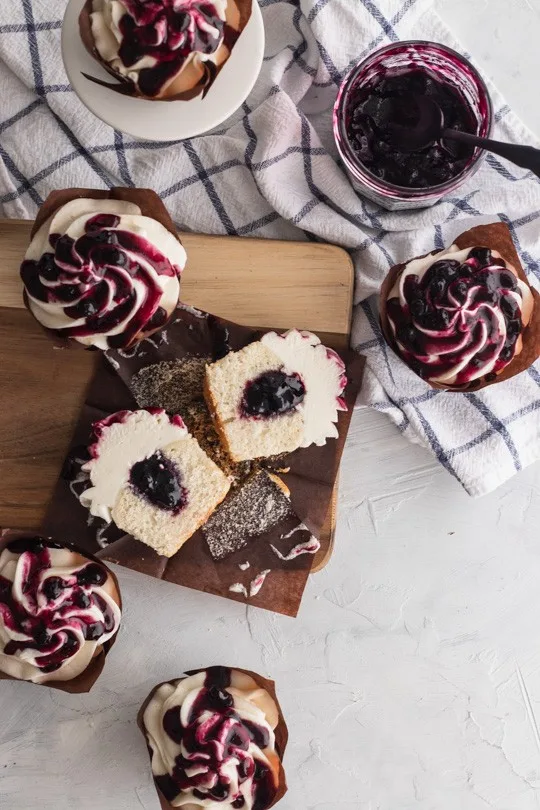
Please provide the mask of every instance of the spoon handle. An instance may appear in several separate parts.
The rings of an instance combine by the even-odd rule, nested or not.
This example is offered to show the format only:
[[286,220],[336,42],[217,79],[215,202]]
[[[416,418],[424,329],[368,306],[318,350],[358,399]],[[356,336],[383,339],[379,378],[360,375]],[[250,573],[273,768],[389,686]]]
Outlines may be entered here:
[[530,146],[511,144],[483,138],[467,133],[445,129],[442,134],[443,139],[448,138],[480,147],[499,155],[504,158],[521,167],[532,171],[536,176],[540,177],[540,150]]

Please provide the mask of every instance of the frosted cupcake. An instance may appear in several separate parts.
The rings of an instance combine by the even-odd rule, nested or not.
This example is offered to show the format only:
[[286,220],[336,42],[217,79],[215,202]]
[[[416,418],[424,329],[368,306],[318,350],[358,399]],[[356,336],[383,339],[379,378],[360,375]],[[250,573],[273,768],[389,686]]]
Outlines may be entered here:
[[44,537],[7,533],[0,540],[0,672],[6,677],[40,683],[62,683],[68,691],[87,691],[97,678],[103,666],[104,658],[114,640],[121,621],[121,601],[116,578],[104,564],[83,554],[71,546],[62,545]]
[[139,0],[87,0],[80,17],[81,37],[88,51],[118,80],[118,84],[104,83],[92,77],[86,77],[121,93],[153,100],[187,100],[207,93],[230,54],[251,13],[252,0],[154,0],[150,3]]
[[388,342],[405,363],[434,388],[452,391],[472,391],[509,378],[529,367],[540,354],[540,296],[528,283],[506,225],[498,223],[475,228],[459,237],[451,247],[410,261],[392,268],[381,290],[381,324]]
[[153,776],[164,807],[219,808],[230,810],[268,810],[285,794],[286,786],[281,760],[287,740],[287,733],[272,683],[251,672],[223,667],[211,667],[159,685],[150,693],[139,714],[139,723],[148,745]]
[[71,339],[87,347],[125,349],[164,326],[177,306],[180,292],[180,277],[186,261],[186,254],[167,211],[156,194],[148,190],[113,189],[108,193],[82,189],[52,193],[40,210],[32,234],[32,240],[20,269],[26,303],[33,316],[47,329],[59,337]]

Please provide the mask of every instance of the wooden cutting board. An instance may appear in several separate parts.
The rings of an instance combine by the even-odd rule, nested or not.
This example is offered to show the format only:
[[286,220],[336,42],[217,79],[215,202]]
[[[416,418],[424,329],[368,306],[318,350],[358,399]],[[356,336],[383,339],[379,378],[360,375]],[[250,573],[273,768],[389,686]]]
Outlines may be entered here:
[[[23,306],[19,267],[29,242],[31,222],[0,219],[0,450],[0,527],[38,529],[60,470],[98,353],[57,349]],[[182,280],[182,301],[241,324],[282,329],[296,327],[314,331],[334,348],[345,348],[349,342],[354,280],[352,261],[345,251],[332,245],[181,234],[189,259]],[[325,530],[333,537],[337,487]],[[325,559],[317,560],[316,571],[324,566],[331,555],[331,546]]]

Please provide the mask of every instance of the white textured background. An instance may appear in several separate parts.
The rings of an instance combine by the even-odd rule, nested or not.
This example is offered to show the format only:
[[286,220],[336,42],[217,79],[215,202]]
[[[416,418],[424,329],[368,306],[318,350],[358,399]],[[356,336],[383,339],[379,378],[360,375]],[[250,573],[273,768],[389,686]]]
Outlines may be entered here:
[[[310,579],[299,618],[295,621],[151,580],[120,569],[126,608],[123,629],[98,686],[89,696],[72,696],[24,684],[0,683],[0,809],[12,810],[158,810],[145,747],[134,721],[137,709],[153,684],[190,668],[219,663],[238,664],[275,678],[292,735],[285,762],[291,787],[279,810],[532,810],[540,807],[540,738],[536,717],[540,717],[540,465],[532,466],[492,495],[474,503],[426,451],[408,445],[382,415],[357,411],[345,455],[336,552],[328,569]],[[540,134],[539,74],[540,0],[436,0],[442,15],[529,126]]]

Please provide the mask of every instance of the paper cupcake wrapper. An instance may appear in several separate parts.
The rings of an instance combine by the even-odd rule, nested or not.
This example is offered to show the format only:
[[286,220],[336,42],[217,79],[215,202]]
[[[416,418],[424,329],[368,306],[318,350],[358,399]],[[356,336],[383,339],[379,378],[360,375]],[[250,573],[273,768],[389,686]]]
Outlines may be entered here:
[[[135,84],[112,69],[108,62],[104,60],[96,49],[92,33],[90,15],[93,9],[93,0],[86,0],[79,18],[79,28],[82,41],[86,49],[95,60],[114,78],[116,82],[107,82],[85,73],[82,74],[89,80],[106,88],[123,95],[151,100],[170,101],[188,101],[201,95],[205,97],[224,66],[227,62],[229,57],[219,66],[211,62],[201,62],[202,74],[199,81],[190,89],[174,95],[157,99],[148,97],[139,92]],[[251,16],[253,0],[234,0],[240,15],[238,28],[234,28],[227,23],[225,29],[228,35],[231,52],[249,20]]]
[[[115,187],[108,190],[73,188],[52,191],[47,197],[38,212],[31,231],[31,239],[35,236],[40,227],[62,207],[76,199],[115,200],[130,202],[138,206],[142,215],[156,220],[164,227],[182,244],[176,228],[165,206],[155,191],[148,189],[136,189],[120,187]],[[63,348],[98,351],[95,347],[86,347],[74,339],[64,336],[58,331],[51,330],[39,324],[57,347]],[[29,305],[26,289],[22,291],[24,303],[30,314],[34,317]],[[147,332],[144,337],[150,336],[153,332]]]
[[[520,279],[528,285],[533,295],[534,305],[530,321],[522,333],[523,346],[519,355],[515,356],[505,368],[492,380],[481,378],[464,385],[445,385],[425,380],[426,384],[436,390],[451,392],[472,392],[511,378],[528,369],[540,357],[540,294],[530,286],[511,236],[508,226],[500,221],[492,224],[477,226],[463,233],[454,242],[460,250],[475,247],[484,247],[498,251],[503,259],[514,267]],[[379,313],[381,328],[388,344],[399,358],[403,362],[390,325],[387,313],[387,300],[393,286],[408,262],[396,265],[391,268],[381,286],[379,304]],[[435,250],[419,258],[430,255],[435,256],[443,250]]]
[[[252,677],[258,686],[266,690],[274,700],[278,711],[278,724],[274,730],[275,738],[275,748],[279,758],[279,781],[277,793],[269,808],[278,803],[287,792],[287,784],[282,762],[288,741],[288,729],[276,693],[274,681],[265,678],[255,672],[237,666],[229,667]],[[137,717],[137,724],[145,739],[151,760],[152,753],[147,741],[147,737],[143,717],[147,706],[157,690],[165,683],[178,682],[190,676],[207,670],[208,667],[187,671],[183,677],[162,682],[154,687],[139,710]],[[160,791],[157,785],[155,785],[160,802],[162,810],[174,810],[173,806],[168,802]]]
[[[104,667],[106,658],[117,639],[118,632],[101,646],[101,650],[91,661],[87,668],[75,678],[65,681],[55,681],[40,683],[17,678],[0,671],[0,680],[19,681],[23,683],[29,683],[33,685],[52,688],[66,693],[77,694],[89,692],[99,677]],[[111,569],[101,560],[92,554],[71,543],[57,538],[54,539],[70,550],[94,562],[98,563],[105,568],[112,579],[116,590],[118,605],[122,611],[122,602],[121,593],[117,577]],[[17,538],[38,536],[37,532],[4,529],[0,533],[0,554],[11,541]]]
[[[330,539],[321,533],[330,505],[352,412],[362,380],[365,359],[356,353],[348,351],[340,353],[346,364],[349,382],[345,392],[348,411],[338,413],[338,438],[328,440],[322,448],[312,445],[280,458],[277,467],[274,461],[262,465],[277,472],[291,492],[291,514],[263,534],[250,540],[244,548],[217,562],[213,559],[202,531],[196,532],[173,557],[167,558],[111,525],[100,535],[102,546],[98,543],[98,535],[106,526],[88,520],[89,514],[72,492],[65,477],[59,479],[44,522],[46,532],[60,536],[76,536],[83,546],[109,562],[116,563],[164,580],[246,604],[246,596],[230,591],[230,586],[237,583],[249,590],[254,578],[263,571],[270,570],[260,591],[247,599],[248,604],[292,616],[297,614],[309,572],[329,551]],[[130,387],[133,375],[142,369],[164,361],[206,356],[210,360],[214,355],[215,343],[226,332],[231,349],[236,350],[259,338],[262,333],[186,307],[179,307],[175,316],[164,330],[138,344],[130,351],[114,351],[101,358],[87,395],[68,457],[78,458],[89,443],[92,423],[118,410],[133,410],[143,405],[136,402]],[[285,552],[311,534],[323,541],[318,555],[304,554],[288,561],[278,558],[271,545]],[[163,407],[163,401],[155,400],[142,407]],[[249,570],[239,569],[246,560],[250,562]],[[283,537],[297,529],[290,540]],[[307,527],[301,535],[300,523]]]

